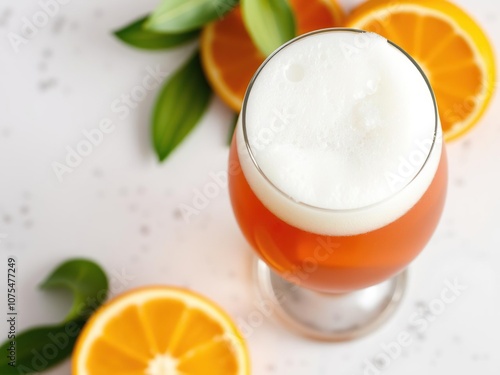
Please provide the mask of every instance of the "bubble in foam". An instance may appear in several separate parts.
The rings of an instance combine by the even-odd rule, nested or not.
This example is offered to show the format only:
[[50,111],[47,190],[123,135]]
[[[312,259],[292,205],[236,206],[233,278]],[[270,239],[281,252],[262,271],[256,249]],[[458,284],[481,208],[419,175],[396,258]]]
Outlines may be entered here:
[[299,64],[296,63],[288,65],[285,69],[285,75],[287,80],[291,82],[298,82],[302,81],[305,75],[305,71],[304,67]]
[[378,82],[375,80],[371,79],[367,81],[368,95],[371,95],[377,92],[379,82]]
[[371,131],[382,125],[381,115],[378,107],[370,104],[368,101],[361,101],[355,108],[353,111],[351,124],[353,129],[364,134],[366,134]]

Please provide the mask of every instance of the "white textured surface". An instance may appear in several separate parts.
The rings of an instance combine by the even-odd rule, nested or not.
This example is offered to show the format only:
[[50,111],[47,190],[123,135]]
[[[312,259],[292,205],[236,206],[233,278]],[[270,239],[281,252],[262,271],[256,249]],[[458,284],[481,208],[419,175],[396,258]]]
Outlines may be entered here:
[[[211,174],[226,170],[227,154],[225,137],[232,115],[218,100],[214,101],[202,124],[164,165],[158,165],[151,152],[148,129],[150,111],[155,94],[151,93],[123,120],[110,110],[111,103],[140,83],[148,66],[161,65],[164,71],[171,72],[190,51],[189,46],[177,52],[147,53],[126,48],[110,35],[111,30],[152,9],[157,1],[129,2],[117,1],[73,0],[32,40],[17,54],[12,53],[5,32],[18,30],[23,16],[30,16],[39,9],[36,1],[5,0],[0,7],[0,119],[0,232],[8,235],[0,244],[1,263],[6,261],[8,255],[16,254],[19,265],[19,328],[61,320],[70,302],[61,303],[59,297],[39,290],[37,285],[57,263],[72,256],[87,256],[98,260],[112,276],[114,293],[137,286],[158,283],[188,286],[216,300],[237,320],[246,319],[256,310],[250,271],[251,253],[238,229],[225,191],[210,200],[208,206],[188,224],[176,213],[180,204],[191,204],[195,189],[202,190],[213,178]],[[288,332],[270,318],[254,329],[249,339],[255,375],[362,375],[364,361],[373,359],[383,344],[393,340],[408,327],[408,320],[421,304],[427,304],[439,295],[445,286],[445,280],[456,278],[469,288],[422,332],[414,337],[413,344],[382,373],[388,375],[499,374],[500,360],[497,354],[500,346],[500,298],[500,241],[498,225],[500,179],[498,172],[500,125],[500,98],[497,94],[490,109],[477,128],[465,137],[449,146],[450,186],[445,212],[436,234],[427,248],[411,266],[410,287],[403,305],[391,321],[372,335],[352,343],[326,344],[311,342]],[[51,169],[51,162],[64,159],[66,146],[74,147],[82,139],[81,130],[95,128],[103,117],[113,118],[117,129],[60,184]],[[500,52],[500,14],[497,0],[458,0],[461,4],[480,21]],[[68,362],[47,374],[65,375],[70,373]],[[132,279],[122,284],[115,276],[124,270]],[[360,1],[343,0],[349,6]]]
[[[267,62],[252,86],[244,114],[247,136],[253,156],[265,176],[255,167],[245,143],[242,118],[238,127],[237,145],[242,169],[252,189],[268,209],[287,223],[314,233],[336,235],[354,235],[381,228],[402,216],[419,200],[432,182],[440,160],[442,146],[441,131],[435,127],[437,122],[432,95],[421,73],[406,56],[380,36],[370,33],[362,34],[346,31],[314,34],[298,40],[281,50]],[[435,135],[439,141],[432,146]],[[314,208],[336,210],[331,212]]]

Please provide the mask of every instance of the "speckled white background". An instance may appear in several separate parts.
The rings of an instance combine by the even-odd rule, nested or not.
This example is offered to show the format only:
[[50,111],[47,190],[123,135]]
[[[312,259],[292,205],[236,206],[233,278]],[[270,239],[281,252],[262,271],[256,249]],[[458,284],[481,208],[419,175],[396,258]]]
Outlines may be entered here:
[[[255,299],[250,272],[251,253],[233,218],[227,194],[224,190],[189,224],[179,214],[178,205],[191,202],[194,189],[201,189],[211,180],[210,173],[225,170],[228,153],[225,141],[232,114],[218,99],[214,99],[203,121],[182,146],[162,166],[156,162],[149,143],[149,117],[156,93],[152,92],[123,120],[109,108],[113,101],[142,81],[148,66],[160,65],[164,72],[172,72],[192,50],[193,45],[171,52],[149,53],[128,48],[111,36],[110,31],[155,8],[156,1],[72,0],[16,54],[7,40],[7,32],[19,32],[23,17],[31,17],[39,8],[36,1],[3,0],[0,9],[0,232],[7,236],[0,242],[0,261],[5,263],[10,254],[18,258],[18,290],[19,328],[60,321],[70,303],[70,299],[38,290],[37,285],[56,264],[70,257],[83,256],[94,258],[103,265],[111,276],[113,294],[141,285],[166,284],[186,286],[205,294],[219,303],[239,322],[255,310]],[[383,344],[394,340],[400,332],[409,328],[409,318],[441,293],[446,279],[456,279],[468,289],[422,332],[411,331],[413,342],[383,373],[413,375],[469,374],[496,375],[500,374],[500,281],[499,190],[500,95],[496,95],[491,108],[475,130],[449,146],[450,180],[448,200],[442,221],[428,247],[411,266],[410,286],[404,303],[390,322],[371,336],[346,344],[327,344],[312,342],[291,333],[269,318],[249,336],[254,374],[307,375],[317,374],[362,375],[365,360],[375,360]],[[51,169],[51,162],[64,160],[67,146],[74,147],[82,138],[82,130],[95,128],[101,119],[108,117],[114,121],[116,129],[60,184]],[[497,0],[456,0],[484,26],[496,47],[500,52],[500,11]],[[48,372],[52,375],[70,374],[68,362]],[[129,278],[125,283],[117,281],[116,275],[125,272]],[[0,335],[7,329],[0,309]],[[348,9],[360,1],[343,0]]]

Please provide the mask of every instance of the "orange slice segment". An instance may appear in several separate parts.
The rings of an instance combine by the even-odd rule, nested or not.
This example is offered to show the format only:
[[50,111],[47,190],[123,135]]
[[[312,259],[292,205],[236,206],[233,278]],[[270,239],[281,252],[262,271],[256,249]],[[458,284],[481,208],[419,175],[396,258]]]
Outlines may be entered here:
[[473,127],[482,116],[491,99],[495,84],[495,66],[493,50],[485,34],[478,24],[462,9],[445,0],[369,0],[355,9],[346,21],[348,27],[357,28],[378,33],[406,50],[419,64],[427,75],[435,93],[444,134],[446,140],[457,138]]
[[[212,87],[222,100],[235,111],[240,112],[244,95],[247,87],[253,75],[265,58],[254,45],[243,23],[240,7],[236,7],[221,20],[210,24],[205,27],[201,36],[201,53],[204,70]],[[339,26],[343,23],[344,15],[336,0],[290,0],[290,4],[296,17],[298,35],[318,29]]]
[[240,334],[231,320],[221,309],[206,299],[192,292],[176,288],[160,287],[151,287],[132,291],[107,303],[86,324],[76,344],[73,355],[73,375],[108,375],[112,374],[129,375],[246,375],[250,373],[247,348]]

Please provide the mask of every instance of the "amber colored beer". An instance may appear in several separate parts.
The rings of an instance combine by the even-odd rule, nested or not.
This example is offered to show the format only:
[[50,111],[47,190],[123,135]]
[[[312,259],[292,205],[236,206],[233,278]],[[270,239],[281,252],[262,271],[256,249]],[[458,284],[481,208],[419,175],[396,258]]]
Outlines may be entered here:
[[233,210],[240,227],[247,240],[265,263],[287,280],[304,287],[318,291],[343,293],[361,289],[381,282],[403,270],[422,250],[431,237],[437,224],[444,206],[447,182],[447,162],[444,146],[437,171],[430,186],[420,199],[410,210],[393,222],[381,228],[361,234],[349,236],[329,236],[308,232],[295,227],[283,221],[267,209],[256,196],[249,185],[240,166],[235,136],[231,147],[230,158],[229,189]]

